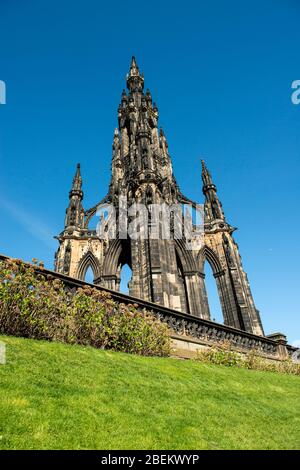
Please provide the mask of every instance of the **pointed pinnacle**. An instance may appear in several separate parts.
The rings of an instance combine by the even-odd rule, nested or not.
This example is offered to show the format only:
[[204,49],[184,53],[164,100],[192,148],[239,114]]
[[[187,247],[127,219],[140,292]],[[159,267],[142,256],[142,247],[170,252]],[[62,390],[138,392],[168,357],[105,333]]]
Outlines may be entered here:
[[127,88],[132,92],[138,91],[142,91],[143,90],[144,82],[144,78],[143,74],[140,73],[136,60],[134,56],[132,56],[130,68],[129,72],[126,76],[127,82]]
[[81,190],[82,181],[80,169],[80,163],[78,163],[76,167],[76,171],[75,175],[73,179],[72,190]]
[[202,166],[202,174],[203,188],[204,192],[205,190],[209,185],[216,193],[217,189],[213,181],[210,173],[206,166],[205,162],[202,158],[201,162]]
[[80,169],[81,167],[79,162],[76,167],[76,172],[74,178],[74,180],[80,178],[81,178],[81,174]]
[[137,63],[135,57],[136,56],[132,56],[131,63],[131,67],[135,67],[138,68]]
[[129,76],[133,76],[140,75],[139,68],[137,64],[136,60],[134,56],[132,56],[130,67]]
[[204,159],[201,159],[202,171],[202,178],[205,178],[206,182],[206,183],[210,183],[213,184],[212,181],[211,175],[206,166],[205,161]]

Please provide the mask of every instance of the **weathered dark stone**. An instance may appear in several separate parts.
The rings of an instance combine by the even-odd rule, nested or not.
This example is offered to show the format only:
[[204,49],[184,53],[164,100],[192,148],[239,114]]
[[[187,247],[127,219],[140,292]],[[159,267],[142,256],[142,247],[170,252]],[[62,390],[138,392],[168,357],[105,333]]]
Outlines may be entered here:
[[[169,239],[128,240],[104,238],[100,240],[95,230],[90,230],[88,226],[97,209],[98,204],[84,212],[82,205],[83,194],[80,170],[78,165],[70,195],[70,203],[66,213],[65,230],[57,237],[60,245],[55,262],[56,271],[81,279],[85,278],[87,270],[90,266],[94,273],[94,282],[109,289],[118,290],[120,285],[120,272],[123,265],[128,264],[132,270],[132,278],[129,284],[129,295],[205,319],[210,321],[210,313],[205,285],[204,264],[207,260],[212,267],[218,290],[225,324],[258,335],[264,335],[259,313],[254,304],[247,277],[243,269],[240,255],[232,234],[235,229],[227,223],[222,206],[217,195],[217,190],[209,172],[202,160],[203,193],[205,197],[204,246],[194,250],[186,249],[185,240]],[[114,204],[119,222],[122,211],[118,198],[122,195],[128,199],[128,203],[163,204],[179,206],[183,203],[195,204],[181,193],[174,176],[166,138],[162,129],[158,130],[158,110],[151,97],[149,90],[144,94],[144,79],[133,57],[127,80],[128,95],[124,90],[118,110],[119,127],[115,130],[113,141],[112,176],[108,193],[101,202]],[[201,334],[194,323],[184,326],[172,317],[166,321],[172,323],[172,328],[180,333],[184,327],[193,335]],[[226,334],[211,329],[205,334],[215,341],[226,338]],[[177,232],[183,222],[173,213],[172,220],[172,232]],[[230,341],[241,341],[237,333],[235,338],[230,335]]]

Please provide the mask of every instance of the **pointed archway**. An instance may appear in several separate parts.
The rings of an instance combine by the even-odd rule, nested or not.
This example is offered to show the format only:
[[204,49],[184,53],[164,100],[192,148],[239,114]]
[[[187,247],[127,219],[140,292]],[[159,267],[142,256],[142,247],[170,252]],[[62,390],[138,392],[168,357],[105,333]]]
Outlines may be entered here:
[[131,248],[129,239],[119,240],[121,239],[116,239],[111,242],[107,251],[103,266],[103,269],[101,277],[101,284],[106,287],[115,290],[120,290],[121,275],[122,269],[126,264],[131,271],[132,269]]
[[132,277],[132,270],[128,264],[127,263],[122,265],[120,272],[120,292],[124,293],[125,294],[129,294],[130,290],[130,284]]
[[227,320],[227,314],[224,307],[224,296],[226,296],[226,292],[224,289],[224,272],[220,260],[214,251],[206,245],[200,251],[197,258],[197,263],[200,274],[201,272],[200,279],[201,297],[203,302],[204,316],[205,318],[222,323],[229,323]]
[[204,264],[204,270],[203,274],[205,275],[205,287],[210,313],[210,317],[212,321],[219,323],[223,323],[224,321],[221,303],[220,302],[220,298],[215,277],[213,275],[213,271],[210,263],[206,260]]
[[[223,269],[219,258],[211,248],[204,246],[198,256],[198,263],[200,271],[203,273],[203,281],[205,281],[204,264],[206,260],[209,263],[213,273],[216,283],[223,316],[224,324],[244,330],[245,329],[243,321],[236,298],[236,294],[228,268]],[[207,309],[209,313],[209,306],[207,300]],[[205,282],[204,283],[204,288],[206,293]]]
[[81,280],[85,280],[87,272],[91,267],[91,271],[92,270],[94,278],[94,283],[100,276],[100,264],[98,260],[95,256],[91,251],[88,251],[82,258],[79,263],[76,277]]

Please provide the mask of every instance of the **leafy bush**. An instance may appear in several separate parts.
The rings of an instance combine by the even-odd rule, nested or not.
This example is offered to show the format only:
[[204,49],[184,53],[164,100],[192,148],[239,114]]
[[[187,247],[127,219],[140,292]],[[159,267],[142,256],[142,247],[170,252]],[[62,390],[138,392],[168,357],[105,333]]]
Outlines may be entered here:
[[120,304],[114,301],[108,293],[86,286],[74,292],[68,292],[62,281],[54,277],[37,273],[34,266],[26,264],[18,260],[7,260],[0,262],[0,333],[10,335],[80,344],[138,354],[164,356],[169,355],[170,349],[170,340],[167,327],[148,313],[139,312],[135,305]]
[[241,361],[241,355],[231,349],[231,345],[228,341],[224,341],[217,347],[212,347],[208,348],[198,351],[197,357],[196,359],[201,361],[215,364],[220,365],[224,365],[230,367],[240,365]]
[[253,350],[250,351],[246,354],[242,354],[232,350],[232,346],[229,342],[225,341],[217,347],[212,347],[198,351],[196,359],[198,361],[220,365],[224,365],[230,367],[235,366],[255,370],[267,371],[300,375],[300,365],[294,363],[289,359],[283,361],[269,360],[260,355],[259,351]]
[[265,371],[284,373],[295,375],[300,375],[300,365],[292,362],[291,358],[285,360],[277,361],[273,360],[271,361],[266,359],[260,355],[258,351],[254,350],[250,350],[245,356],[242,364],[244,368]]

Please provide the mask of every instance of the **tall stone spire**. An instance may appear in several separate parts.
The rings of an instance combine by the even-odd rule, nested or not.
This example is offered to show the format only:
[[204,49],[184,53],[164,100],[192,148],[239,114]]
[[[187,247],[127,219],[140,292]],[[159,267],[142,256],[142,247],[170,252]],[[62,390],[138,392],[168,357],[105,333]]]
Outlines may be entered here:
[[70,197],[75,196],[75,195],[80,197],[82,201],[83,197],[82,186],[82,180],[80,167],[80,163],[78,163],[77,166],[75,175],[73,179],[73,181],[72,188],[70,193]]
[[[220,298],[225,324],[257,334],[263,334],[259,313],[255,308],[246,273],[243,269],[237,245],[232,236],[234,229],[226,222],[217,190],[210,173],[202,160],[202,177],[205,202],[204,245],[194,249],[184,235],[180,238],[174,236],[176,224],[182,228],[187,216],[175,217],[176,209],[187,203],[195,204],[182,194],[174,176],[167,140],[163,131],[158,129],[158,109],[148,89],[144,92],[144,79],[135,60],[132,56],[129,72],[126,77],[127,91],[123,90],[118,110],[118,128],[114,132],[112,148],[112,172],[110,185],[105,197],[98,204],[84,212],[82,205],[83,196],[81,172],[78,164],[70,193],[70,201],[66,213],[65,227],[58,238],[60,245],[56,259],[56,270],[84,280],[88,267],[92,268],[96,284],[115,290],[119,289],[121,267],[127,264],[132,269],[132,277],[129,284],[129,291],[132,296],[150,301],[209,320],[210,314],[205,285],[204,262],[208,261],[212,268]],[[100,204],[112,204],[118,227],[125,211],[123,204],[125,198],[129,208],[141,203],[147,206],[145,227],[135,230],[147,237],[130,237],[124,229],[124,237],[101,237],[91,224]],[[169,207],[171,237],[151,237],[153,228],[158,228],[157,233],[162,233],[161,213],[156,217],[151,205]],[[136,218],[130,214],[130,223]],[[192,240],[195,232],[191,233]]]
[[207,168],[205,164],[205,162],[202,158],[201,162],[202,166],[202,173],[203,187],[203,191],[208,190],[211,185],[216,192],[216,186],[213,184],[211,175]]
[[[168,147],[166,139],[162,131],[159,134],[158,125],[158,109],[156,105],[152,100],[151,92],[148,88],[144,93],[144,78],[140,71],[134,56],[131,61],[130,70],[127,76],[127,87],[129,91],[128,96],[124,89],[121,95],[121,101],[118,109],[119,137],[120,147],[117,139],[113,151],[113,161],[116,162],[116,147],[120,149],[119,152],[118,165],[122,167],[123,173],[123,177],[121,182],[125,192],[129,185],[133,186],[133,176],[136,185],[138,182],[142,185],[146,183],[160,186],[160,191],[163,191],[165,197],[169,197],[170,201],[176,192],[175,184],[173,178],[171,160],[168,151]],[[120,178],[122,171],[113,171],[113,180],[111,184],[111,188],[115,188],[120,185],[120,181],[116,181],[116,178]],[[116,168],[115,163],[112,168]]]
[[143,74],[140,73],[135,57],[133,56],[131,60],[131,63],[129,72],[127,75],[127,87],[130,92],[141,92],[143,91],[144,83],[144,79]]
[[80,164],[77,164],[76,172],[73,180],[72,187],[69,194],[69,205],[66,211],[65,229],[74,229],[83,228],[84,222],[84,211],[82,205],[83,196],[82,185],[82,180],[80,168]]
[[225,220],[221,202],[219,200],[217,194],[217,190],[216,186],[213,182],[211,175],[206,166],[204,160],[201,160],[202,166],[203,193],[205,197],[205,210],[206,222],[211,222],[215,220]]

